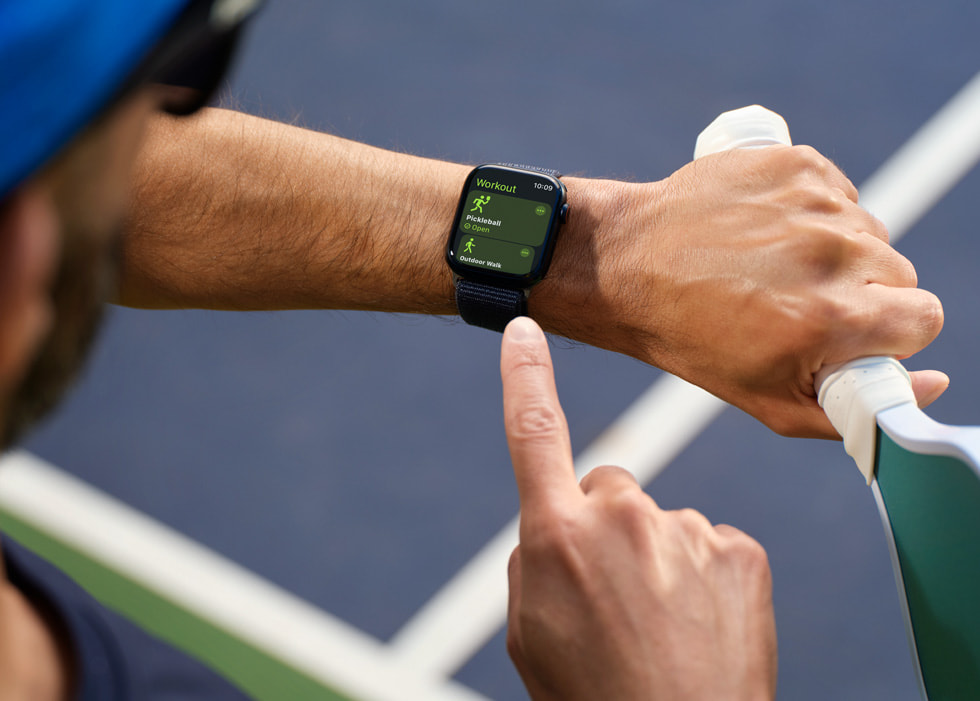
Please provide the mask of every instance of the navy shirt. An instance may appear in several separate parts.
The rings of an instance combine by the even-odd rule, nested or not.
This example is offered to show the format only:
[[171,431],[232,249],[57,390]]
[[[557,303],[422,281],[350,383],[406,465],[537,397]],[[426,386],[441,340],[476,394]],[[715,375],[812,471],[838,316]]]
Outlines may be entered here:
[[240,701],[249,698],[204,665],[140,629],[121,616],[105,608],[62,572],[35,554],[5,536],[2,541],[3,557],[9,581],[37,607],[45,610],[62,629],[77,657],[77,701]]

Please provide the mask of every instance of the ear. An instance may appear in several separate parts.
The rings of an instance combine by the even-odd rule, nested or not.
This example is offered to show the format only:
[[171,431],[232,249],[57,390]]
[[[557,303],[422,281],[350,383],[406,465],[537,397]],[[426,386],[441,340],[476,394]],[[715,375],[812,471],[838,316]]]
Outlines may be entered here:
[[58,218],[51,199],[40,186],[29,184],[7,196],[0,205],[0,398],[5,398],[20,379],[41,340],[45,337],[53,316],[49,295],[49,291],[58,253]]

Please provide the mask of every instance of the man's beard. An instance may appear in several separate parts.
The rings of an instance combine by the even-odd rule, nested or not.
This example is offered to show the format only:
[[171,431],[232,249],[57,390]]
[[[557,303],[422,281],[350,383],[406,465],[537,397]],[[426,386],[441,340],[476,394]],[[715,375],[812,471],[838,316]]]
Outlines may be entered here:
[[83,231],[66,231],[63,239],[64,245],[58,272],[51,293],[54,317],[50,332],[39,348],[23,379],[10,398],[7,407],[7,421],[0,439],[0,450],[7,450],[16,443],[37,423],[53,409],[76,378],[87,357],[103,315],[104,305],[116,283],[118,268],[118,236],[113,236],[107,246],[104,236],[95,236]]

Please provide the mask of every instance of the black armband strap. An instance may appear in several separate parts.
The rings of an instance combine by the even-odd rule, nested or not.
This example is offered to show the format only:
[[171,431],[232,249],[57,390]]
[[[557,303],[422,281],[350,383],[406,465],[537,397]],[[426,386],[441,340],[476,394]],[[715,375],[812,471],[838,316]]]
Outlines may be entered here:
[[527,298],[524,291],[500,288],[461,279],[457,279],[455,297],[460,315],[467,323],[502,332],[510,320],[519,316],[527,316]]

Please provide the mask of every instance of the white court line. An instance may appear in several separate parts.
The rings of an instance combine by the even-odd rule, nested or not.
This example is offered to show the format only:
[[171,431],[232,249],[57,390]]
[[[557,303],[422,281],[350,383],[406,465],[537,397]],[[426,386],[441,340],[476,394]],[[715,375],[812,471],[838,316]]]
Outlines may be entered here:
[[425,677],[391,663],[386,645],[134,509],[27,453],[12,453],[0,463],[0,507],[88,557],[132,579],[140,585],[309,675],[324,685],[365,701],[403,701],[410,699],[449,701],[485,701],[484,697],[459,684],[439,678]]
[[[506,617],[506,563],[518,537],[516,517],[426,603],[390,641],[402,664],[431,675],[451,676],[504,625]],[[975,77],[905,143],[861,188],[861,204],[887,224],[894,244],[980,160],[980,73]],[[618,464],[632,470],[642,484],[647,484],[716,417],[726,404],[694,386],[665,373],[603,433],[598,440],[576,459],[576,471],[581,475],[598,464]]]
[[893,243],[899,239],[975,166],[980,158],[980,73],[978,73],[870,177],[860,188],[860,204],[888,225]]

